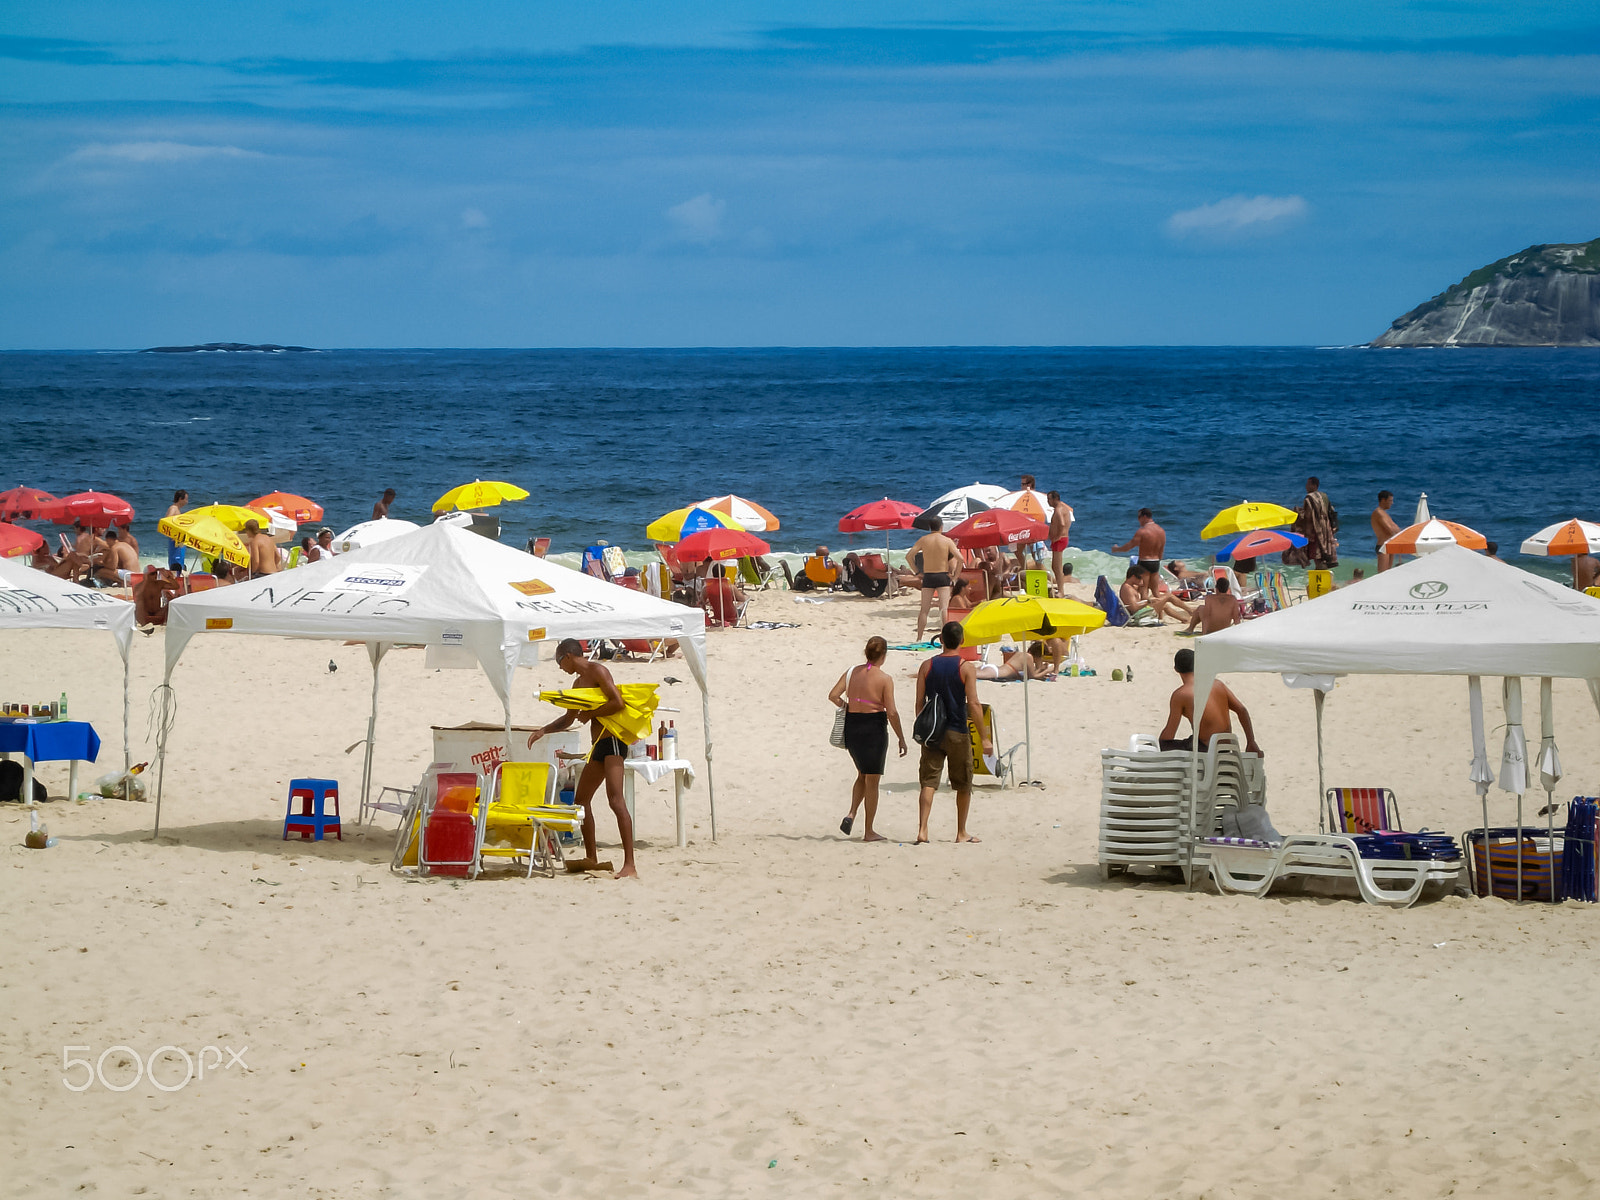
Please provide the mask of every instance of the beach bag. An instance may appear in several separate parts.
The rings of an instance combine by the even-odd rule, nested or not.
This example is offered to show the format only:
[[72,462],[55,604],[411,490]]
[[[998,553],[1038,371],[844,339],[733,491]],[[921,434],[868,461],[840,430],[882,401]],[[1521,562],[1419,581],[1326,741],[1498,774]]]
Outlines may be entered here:
[[[21,763],[8,760],[0,761],[0,802],[17,802],[21,800],[22,784],[24,772]],[[47,790],[39,780],[35,779],[33,783],[33,803],[42,803],[48,800]]]
[[847,706],[837,708],[829,740],[830,745],[837,748],[845,748],[844,734],[847,714]]
[[914,741],[921,745],[926,745],[931,742],[936,744],[942,736],[946,722],[942,703],[938,694],[928,694],[914,722],[912,732]]

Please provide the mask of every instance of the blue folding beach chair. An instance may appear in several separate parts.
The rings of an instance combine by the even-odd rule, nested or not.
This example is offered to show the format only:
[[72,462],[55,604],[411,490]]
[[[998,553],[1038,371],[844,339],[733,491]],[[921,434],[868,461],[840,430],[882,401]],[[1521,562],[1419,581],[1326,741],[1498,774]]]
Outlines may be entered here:
[[1095,604],[1107,614],[1107,625],[1121,627],[1128,625],[1130,621],[1130,615],[1106,577],[1102,574],[1098,579],[1094,594]]

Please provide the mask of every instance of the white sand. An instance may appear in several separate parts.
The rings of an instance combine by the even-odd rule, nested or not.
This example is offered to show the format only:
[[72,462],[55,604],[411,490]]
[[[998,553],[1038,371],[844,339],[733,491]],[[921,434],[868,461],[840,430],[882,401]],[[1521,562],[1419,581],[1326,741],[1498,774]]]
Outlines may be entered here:
[[[45,806],[57,848],[25,851],[20,809],[0,811],[6,926],[0,969],[5,1195],[368,1196],[446,1195],[1281,1196],[1595,1195],[1595,911],[1447,898],[1402,912],[1319,898],[1228,899],[1163,883],[1101,882],[1094,864],[1099,748],[1160,725],[1179,639],[1156,631],[1103,631],[1087,642],[1100,676],[1033,687],[1036,790],[979,790],[972,819],[983,845],[954,847],[951,795],[937,798],[933,846],[846,843],[837,833],[853,772],[827,741],[826,692],[870,632],[910,637],[905,601],[796,604],[784,593],[759,596],[753,616],[806,623],[800,630],[711,634],[720,841],[710,842],[703,779],[693,792],[692,845],[673,848],[670,785],[641,789],[640,884],[588,878],[408,882],[387,873],[392,821],[320,845],[278,840],[288,777],[328,773],[344,782],[351,817],[361,764],[340,751],[364,735],[370,677],[362,648],[216,635],[196,639],[177,675],[180,706],[159,845],[148,840],[153,806],[113,801]],[[1476,822],[1462,681],[1364,679],[1342,684],[1328,703],[1328,781],[1393,785],[1408,823],[1459,831]],[[473,672],[425,672],[419,651],[387,660],[376,778],[409,784],[430,758],[429,725],[500,717],[487,682]],[[29,632],[0,639],[0,691],[32,699],[65,690],[106,738],[101,763],[121,763],[119,681],[109,637]],[[1316,828],[1312,701],[1266,677],[1232,681],[1257,718],[1279,828]],[[62,1047],[246,1046],[246,1063],[176,1091],[70,1092],[62,1083]],[[1595,789],[1596,717],[1581,686],[1556,683],[1566,796]],[[915,834],[914,758],[891,763],[879,826],[894,838]],[[161,635],[135,645],[136,758],[161,654]],[[687,749],[699,758],[699,698],[690,684],[665,689]],[[1010,742],[1021,736],[1021,688],[984,684]],[[556,679],[548,665],[521,681],[517,720],[545,719],[530,692]],[[688,674],[671,664],[616,668],[621,680]],[[1494,821],[1511,823],[1512,800],[1493,792]],[[916,658],[896,653],[891,669],[907,682]],[[66,769],[48,763],[40,776],[61,792]],[[1134,684],[1112,683],[1110,668],[1132,662]]]

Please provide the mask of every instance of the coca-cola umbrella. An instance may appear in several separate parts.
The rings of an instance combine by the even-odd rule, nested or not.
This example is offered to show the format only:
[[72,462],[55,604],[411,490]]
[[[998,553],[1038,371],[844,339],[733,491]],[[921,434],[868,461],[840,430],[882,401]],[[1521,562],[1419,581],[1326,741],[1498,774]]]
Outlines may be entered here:
[[56,497],[43,490],[19,486],[0,493],[0,520],[31,519],[38,515],[40,509],[56,501]]
[[17,557],[35,552],[44,545],[44,537],[35,531],[4,522],[0,522],[0,557]]
[[1048,535],[1048,526],[1042,521],[1023,512],[1006,508],[995,508],[969,517],[947,533],[960,548],[971,549],[995,546],[1010,546],[1043,540]]
[[[861,505],[840,519],[838,527],[841,532],[849,533],[875,531],[885,532],[884,553],[885,567],[889,566],[890,543],[887,534],[891,530],[911,529],[923,510],[920,506],[886,497]],[[897,591],[895,572],[890,568],[888,572],[890,591]]]
[[680,562],[687,563],[700,562],[708,558],[719,561],[748,557],[759,557],[770,553],[771,546],[759,537],[743,530],[718,527],[705,529],[692,534],[678,542],[675,553]]
[[127,526],[134,518],[134,509],[128,502],[112,494],[95,491],[86,491],[67,496],[41,507],[35,515],[59,524],[81,524],[92,529],[102,530],[114,526]]

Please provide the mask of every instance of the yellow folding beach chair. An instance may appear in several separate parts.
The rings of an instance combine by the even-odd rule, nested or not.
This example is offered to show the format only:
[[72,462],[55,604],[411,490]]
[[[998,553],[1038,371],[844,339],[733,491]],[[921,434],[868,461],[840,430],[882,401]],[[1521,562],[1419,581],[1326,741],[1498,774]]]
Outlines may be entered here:
[[1306,587],[1308,600],[1328,594],[1334,589],[1332,573],[1328,570],[1314,569],[1307,572],[1307,583]]
[[526,860],[526,877],[530,877],[536,867],[554,877],[564,860],[560,835],[581,830],[585,810],[580,806],[555,803],[555,772],[552,764],[544,762],[503,762],[496,767],[489,792],[490,802],[477,808],[476,852],[479,872],[488,859]]
[[992,778],[1003,787],[1010,786],[1015,780],[1014,756],[1025,743],[1019,742],[1003,752],[999,751],[999,733],[992,706],[985,704],[981,706],[983,721],[990,734],[991,754],[985,755],[982,750],[982,742],[978,725],[969,715],[968,726],[970,750],[972,758],[974,779]]

